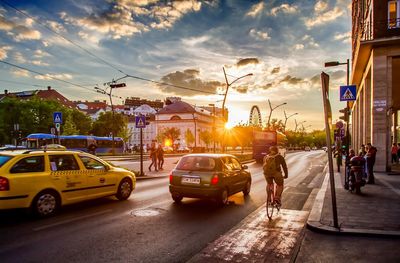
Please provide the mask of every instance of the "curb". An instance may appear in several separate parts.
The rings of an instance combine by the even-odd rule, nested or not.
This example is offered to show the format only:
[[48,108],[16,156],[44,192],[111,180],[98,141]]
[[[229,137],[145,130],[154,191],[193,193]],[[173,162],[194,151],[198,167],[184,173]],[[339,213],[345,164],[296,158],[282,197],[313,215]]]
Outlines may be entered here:
[[[356,236],[375,237],[383,237],[400,238],[400,231],[376,230],[369,229],[349,228],[341,228],[343,227],[336,228],[332,226],[321,223],[321,216],[326,192],[328,187],[329,178],[329,174],[327,171],[325,178],[321,187],[317,195],[313,206],[306,224],[308,229],[312,231],[325,234],[340,235]],[[323,169],[326,170],[327,166]]]

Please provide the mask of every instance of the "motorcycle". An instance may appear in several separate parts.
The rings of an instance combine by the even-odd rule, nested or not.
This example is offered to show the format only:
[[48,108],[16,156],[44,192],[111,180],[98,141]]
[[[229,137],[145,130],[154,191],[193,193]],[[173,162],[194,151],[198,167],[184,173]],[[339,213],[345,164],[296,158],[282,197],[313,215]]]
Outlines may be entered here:
[[365,171],[365,159],[361,156],[355,156],[350,159],[350,170],[348,174],[349,178],[348,179],[348,190],[352,192],[355,190],[356,194],[361,194],[361,187],[365,185],[364,175]]

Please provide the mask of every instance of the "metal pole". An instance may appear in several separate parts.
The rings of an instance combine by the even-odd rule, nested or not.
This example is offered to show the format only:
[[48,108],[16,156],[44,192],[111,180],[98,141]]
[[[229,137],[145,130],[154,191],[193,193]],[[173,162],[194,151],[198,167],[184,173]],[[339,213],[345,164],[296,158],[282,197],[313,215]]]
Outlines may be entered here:
[[215,123],[215,105],[213,105],[213,151],[215,154],[216,150],[216,146],[215,131],[216,130]]
[[140,128],[140,175],[143,176],[144,176],[143,169],[143,128]]
[[[114,117],[114,109],[112,99],[112,88],[110,85],[110,89],[109,96],[111,105],[112,113],[112,119],[114,125],[115,120]],[[114,134],[115,128],[114,130],[114,126],[113,124],[112,126],[112,130],[111,128],[112,132],[112,155],[115,155],[115,147]]]
[[267,126],[269,130],[270,127],[270,121],[273,109],[271,105],[269,98],[268,101],[270,109],[270,113],[268,119]]

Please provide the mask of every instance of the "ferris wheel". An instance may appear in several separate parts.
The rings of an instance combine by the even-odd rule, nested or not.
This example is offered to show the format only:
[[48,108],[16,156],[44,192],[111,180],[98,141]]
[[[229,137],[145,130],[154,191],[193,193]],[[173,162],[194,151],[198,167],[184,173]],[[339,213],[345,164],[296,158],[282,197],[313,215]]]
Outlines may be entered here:
[[261,114],[259,109],[257,105],[253,105],[250,112],[249,123],[250,126],[262,126],[261,118]]

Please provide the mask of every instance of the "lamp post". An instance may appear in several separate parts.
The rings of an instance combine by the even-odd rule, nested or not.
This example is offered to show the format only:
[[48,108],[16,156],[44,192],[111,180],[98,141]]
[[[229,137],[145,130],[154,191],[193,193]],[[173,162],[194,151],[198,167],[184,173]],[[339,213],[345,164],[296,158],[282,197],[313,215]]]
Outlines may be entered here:
[[297,127],[302,124],[306,122],[307,121],[304,121],[297,123],[297,121],[295,118],[295,132],[297,132]]
[[287,120],[291,117],[299,114],[297,113],[292,114],[288,116],[287,115],[285,110],[284,113],[285,118],[284,127],[284,134],[286,132],[286,128]]
[[215,154],[216,150],[216,146],[215,131],[216,127],[215,126],[215,117],[216,119],[215,112],[215,104],[210,104],[208,105],[213,107],[213,125],[212,129],[213,145],[213,151]]
[[[102,89],[98,87],[94,87],[95,90],[99,93],[104,94],[109,96],[112,114],[112,119],[113,123],[115,122],[114,117],[115,113],[114,112],[114,107],[112,99],[113,95],[112,94],[112,90],[115,88],[119,88],[126,87],[126,84],[124,83],[116,83],[115,79],[111,82],[110,82],[103,84],[108,86],[108,87],[104,89]],[[112,140],[112,153],[114,156],[115,152],[115,134],[114,125],[113,125],[111,130]],[[109,91],[106,90],[109,89]]]
[[[348,87],[349,85],[349,83],[350,63],[348,58],[347,61],[343,63],[341,63],[337,61],[326,62],[325,65],[325,67],[332,67],[342,65],[346,65],[347,67],[347,80],[346,82]],[[349,146],[350,142],[349,137],[349,124],[350,120],[348,118],[348,122],[346,126],[346,165],[349,161]],[[349,116],[351,115],[350,110],[350,106],[348,100],[346,105]]]
[[270,122],[273,110],[274,110],[279,107],[288,104],[285,102],[283,103],[278,105],[273,108],[272,107],[270,100],[268,98],[268,101],[270,109],[270,113],[268,119],[268,121],[267,126],[269,130],[270,128]]

